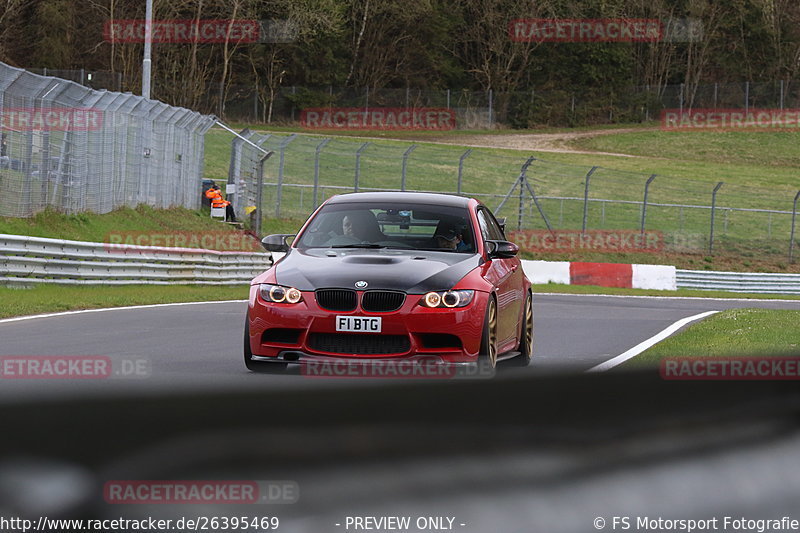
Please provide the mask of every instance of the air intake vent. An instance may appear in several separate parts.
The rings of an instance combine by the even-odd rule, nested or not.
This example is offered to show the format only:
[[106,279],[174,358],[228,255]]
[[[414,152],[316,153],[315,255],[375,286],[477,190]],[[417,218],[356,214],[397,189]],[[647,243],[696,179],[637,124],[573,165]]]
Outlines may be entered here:
[[405,293],[389,291],[366,291],[362,297],[361,306],[365,311],[374,312],[389,312],[397,310],[403,305],[405,298]]
[[308,344],[311,349],[317,351],[339,354],[364,355],[377,355],[400,354],[408,352],[411,347],[408,336],[404,335],[346,334],[342,333],[313,333],[309,335]]
[[356,308],[357,300],[356,292],[352,290],[340,289],[321,289],[316,291],[316,299],[319,306],[327,310],[345,312],[352,311]]

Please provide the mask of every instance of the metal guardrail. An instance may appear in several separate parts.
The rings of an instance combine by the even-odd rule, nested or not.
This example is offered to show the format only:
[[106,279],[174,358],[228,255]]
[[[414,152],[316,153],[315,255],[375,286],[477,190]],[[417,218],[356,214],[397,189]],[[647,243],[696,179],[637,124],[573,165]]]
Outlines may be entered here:
[[227,252],[201,249],[160,247],[97,243],[0,234],[0,285],[27,285],[37,283],[65,284],[69,285],[86,284],[120,285],[125,284],[192,284],[231,285],[247,283],[272,264],[271,253]]
[[725,272],[683,270],[677,269],[676,274],[677,288],[682,289],[694,289],[757,293],[790,294],[800,294],[800,274],[760,273]]

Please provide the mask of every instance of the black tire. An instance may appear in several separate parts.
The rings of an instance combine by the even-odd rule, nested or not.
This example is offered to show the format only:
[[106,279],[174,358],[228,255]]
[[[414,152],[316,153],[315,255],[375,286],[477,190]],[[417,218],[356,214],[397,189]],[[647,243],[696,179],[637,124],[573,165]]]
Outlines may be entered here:
[[534,335],[533,326],[534,322],[533,317],[533,309],[532,294],[529,292],[526,298],[525,305],[523,309],[523,321],[520,338],[520,341],[517,350],[521,354],[508,362],[513,366],[525,367],[529,365],[532,359],[533,353]]
[[495,368],[497,364],[497,305],[493,296],[490,296],[487,305],[480,350],[480,355],[483,359],[484,363],[491,368]]
[[245,319],[244,336],[244,344],[243,348],[245,364],[249,371],[260,373],[281,373],[286,370],[288,365],[285,363],[276,363],[260,361],[254,361],[252,358],[252,352],[250,343],[249,320],[247,316]]

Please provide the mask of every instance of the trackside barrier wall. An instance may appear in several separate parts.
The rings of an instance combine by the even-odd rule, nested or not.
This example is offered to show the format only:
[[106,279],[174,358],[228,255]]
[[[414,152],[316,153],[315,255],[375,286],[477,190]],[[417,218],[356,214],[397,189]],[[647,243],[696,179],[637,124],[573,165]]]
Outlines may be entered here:
[[715,290],[755,293],[796,294],[800,295],[800,274],[758,273],[724,272],[677,270],[676,274],[678,287],[688,289]]
[[800,274],[724,272],[681,270],[672,266],[656,265],[562,262],[554,261],[539,261],[523,260],[522,264],[526,274],[534,284],[574,284],[664,290],[691,289],[773,294],[800,294]]
[[238,285],[245,284],[273,264],[270,253],[230,252],[188,248],[171,248],[85,242],[0,234],[0,285],[24,285],[43,283],[71,285],[84,284],[118,285],[127,284],[187,284]]
[[527,277],[535,284],[545,284],[550,283],[580,285],[592,285],[612,287],[666,290],[676,290],[676,269],[672,266],[627,264],[564,262],[523,260],[522,264]]
[[[0,234],[0,285],[27,285],[36,283],[121,285],[126,284],[193,284],[232,285],[246,283],[272,265],[273,255],[268,253],[228,252],[189,248],[171,248],[85,242]],[[579,284],[662,290],[696,289],[759,293],[800,294],[800,274],[746,273],[680,270],[672,266],[627,264],[586,263],[522,260],[523,270],[534,284]],[[273,259],[277,260],[284,255],[275,253]]]

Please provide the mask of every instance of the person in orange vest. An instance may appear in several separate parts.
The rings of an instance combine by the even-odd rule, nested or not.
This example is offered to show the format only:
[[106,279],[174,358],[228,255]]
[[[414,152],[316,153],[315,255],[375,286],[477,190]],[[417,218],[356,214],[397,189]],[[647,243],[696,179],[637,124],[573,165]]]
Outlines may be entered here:
[[226,207],[226,220],[233,222],[237,222],[237,221],[231,202],[224,199],[219,187],[215,184],[205,192],[205,196],[210,199],[212,208]]

